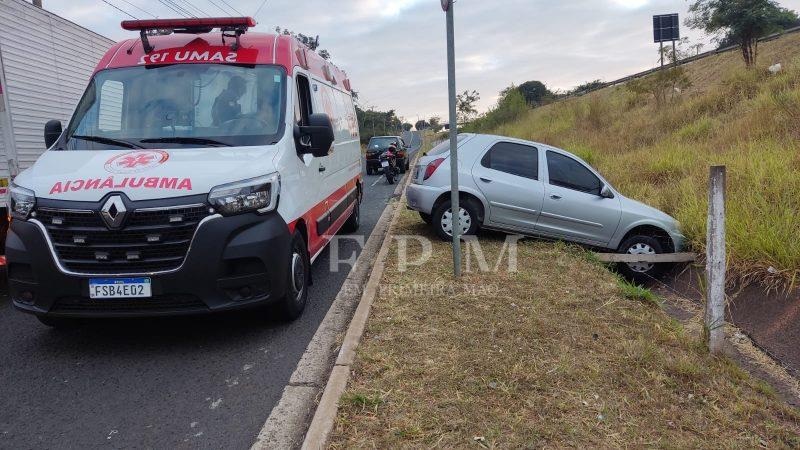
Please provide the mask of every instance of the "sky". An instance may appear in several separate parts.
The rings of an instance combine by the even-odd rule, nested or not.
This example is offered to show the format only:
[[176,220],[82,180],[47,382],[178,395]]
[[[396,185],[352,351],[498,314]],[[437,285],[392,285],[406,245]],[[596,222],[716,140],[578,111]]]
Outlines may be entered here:
[[[113,4],[138,18],[165,18],[178,16],[167,5],[187,9],[197,16],[256,15],[257,31],[272,31],[277,25],[307,35],[320,35],[321,46],[331,53],[333,62],[348,73],[362,106],[384,110],[393,109],[408,122],[437,115],[447,118],[447,90],[445,16],[438,0],[42,0],[46,9],[110,38],[117,40],[136,36],[119,28],[119,21],[131,18],[107,3]],[[658,46],[652,42],[652,14],[680,13],[682,22],[687,16],[689,0],[456,0],[455,9],[457,90],[478,90],[481,96],[478,108],[483,112],[496,103],[499,91],[513,83],[520,84],[529,80],[541,80],[552,90],[566,90],[587,81],[598,79],[609,81],[656,66],[658,62]],[[693,43],[706,43],[705,50],[713,49],[710,37],[682,25],[682,34]],[[782,6],[800,11],[800,0],[779,0]]]

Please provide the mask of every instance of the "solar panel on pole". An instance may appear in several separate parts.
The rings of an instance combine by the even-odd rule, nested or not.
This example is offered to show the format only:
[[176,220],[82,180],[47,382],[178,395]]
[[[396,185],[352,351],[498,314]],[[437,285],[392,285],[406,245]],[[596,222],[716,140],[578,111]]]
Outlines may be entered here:
[[680,40],[680,31],[679,14],[667,14],[665,15],[657,15],[653,16],[654,43],[668,42]]

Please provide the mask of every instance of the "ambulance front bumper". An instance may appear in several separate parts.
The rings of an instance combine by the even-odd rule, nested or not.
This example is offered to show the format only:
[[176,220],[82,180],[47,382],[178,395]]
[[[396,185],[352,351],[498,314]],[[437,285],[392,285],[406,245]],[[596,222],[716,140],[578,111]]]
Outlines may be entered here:
[[269,303],[282,297],[287,289],[291,236],[287,225],[280,215],[274,212],[266,215],[246,214],[231,217],[213,216],[199,225],[184,261],[176,270],[164,273],[142,273],[135,276],[151,278],[152,296],[147,298],[119,299],[89,299],[89,281],[93,278],[115,278],[114,274],[100,276],[75,274],[65,270],[57,261],[44,230],[36,222],[13,220],[6,242],[10,296],[16,308],[27,313],[56,317],[117,317],[162,316],[200,314],[245,308]]

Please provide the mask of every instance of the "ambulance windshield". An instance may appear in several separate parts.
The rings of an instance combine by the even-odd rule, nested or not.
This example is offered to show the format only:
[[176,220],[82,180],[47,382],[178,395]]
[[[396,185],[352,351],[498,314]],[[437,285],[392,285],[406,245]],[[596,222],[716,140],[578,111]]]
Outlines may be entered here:
[[96,74],[79,104],[72,121],[56,148],[72,150],[95,150],[129,148],[184,148],[262,145],[277,142],[283,131],[283,114],[285,102],[285,71],[277,66],[241,66],[217,64],[176,64],[149,68],[135,67],[106,70]]

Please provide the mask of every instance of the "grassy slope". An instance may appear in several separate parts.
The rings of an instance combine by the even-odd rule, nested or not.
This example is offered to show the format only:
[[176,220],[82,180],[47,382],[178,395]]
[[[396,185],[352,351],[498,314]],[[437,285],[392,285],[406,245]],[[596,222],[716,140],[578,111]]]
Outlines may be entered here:
[[[748,376],[726,358],[710,358],[696,337],[660,310],[646,294],[619,283],[613,275],[588,259],[582,251],[558,244],[526,241],[519,246],[518,272],[507,270],[505,263],[497,273],[470,273],[458,285],[452,282],[449,244],[440,242],[412,211],[402,211],[394,235],[421,235],[434,241],[431,260],[404,273],[398,270],[397,241],[393,241],[380,294],[374,304],[348,388],[341,401],[332,448],[487,448],[580,447],[755,448],[763,445],[772,448],[800,447],[800,416],[773,396],[771,388]],[[480,243],[490,265],[495,266],[503,238],[484,234]],[[414,262],[422,251],[414,241],[408,245],[409,260]]]
[[[686,66],[693,85],[668,106],[658,110],[653,100],[635,96],[623,86],[605,89],[589,95],[530,111],[515,121],[487,131],[546,143],[573,151],[595,166],[624,194],[663,209],[681,222],[692,245],[698,251],[704,251],[706,218],[708,165],[725,164],[728,168],[728,240],[731,262],[739,274],[771,277],[773,281],[793,280],[800,271],[800,182],[800,33],[760,45],[760,69],[747,72],[743,69],[739,53],[733,52],[708,58]],[[769,76],[764,67],[780,61],[785,69],[778,76]]]

